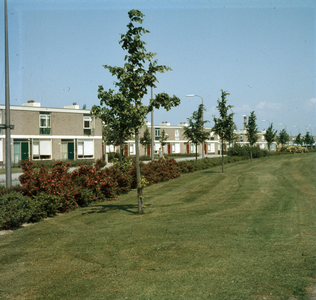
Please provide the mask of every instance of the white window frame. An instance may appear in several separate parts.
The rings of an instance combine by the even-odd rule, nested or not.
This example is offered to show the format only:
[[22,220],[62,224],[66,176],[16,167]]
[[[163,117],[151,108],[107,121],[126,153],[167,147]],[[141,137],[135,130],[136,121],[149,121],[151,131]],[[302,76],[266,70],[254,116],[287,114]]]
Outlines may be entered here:
[[[32,144],[32,159],[35,160],[52,160],[52,140],[50,139],[33,139]],[[39,153],[34,154],[35,151],[34,150],[36,145],[37,145],[37,152]],[[43,143],[50,143],[50,145],[48,145],[48,147]]]
[[[49,114],[40,114],[39,117],[39,128],[51,128],[51,115]],[[45,125],[41,125],[41,120],[45,120]]]
[[93,159],[94,157],[94,140],[88,139],[90,140],[88,140],[81,139],[77,141],[77,158],[80,159]]
[[175,129],[175,140],[178,141],[180,140],[180,129]]
[[[84,135],[93,135],[94,123],[94,118],[91,116],[83,116],[83,127]],[[87,130],[90,130],[90,134],[85,134],[86,129]],[[90,122],[88,124],[90,125],[86,126],[86,122]]]

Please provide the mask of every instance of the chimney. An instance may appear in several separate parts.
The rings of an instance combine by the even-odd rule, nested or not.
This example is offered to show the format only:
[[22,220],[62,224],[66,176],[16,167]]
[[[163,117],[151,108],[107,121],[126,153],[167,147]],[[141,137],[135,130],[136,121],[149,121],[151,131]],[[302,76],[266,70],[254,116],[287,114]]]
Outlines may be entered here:
[[27,103],[23,103],[22,106],[31,107],[40,107],[41,105],[41,104],[36,102],[33,100],[28,100]]
[[75,102],[73,102],[74,107],[76,105],[78,104]]
[[244,116],[244,128],[245,132],[247,129],[246,124],[247,126],[247,118],[248,117]]

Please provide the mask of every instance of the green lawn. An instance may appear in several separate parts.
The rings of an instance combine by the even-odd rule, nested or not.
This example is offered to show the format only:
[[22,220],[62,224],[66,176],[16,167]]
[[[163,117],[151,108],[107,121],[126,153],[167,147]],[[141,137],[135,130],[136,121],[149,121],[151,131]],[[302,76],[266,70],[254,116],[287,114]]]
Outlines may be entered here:
[[101,203],[44,221],[0,237],[0,299],[208,299],[288,299],[307,299],[306,289],[315,285],[315,262],[316,258],[315,227],[316,219],[315,202],[316,188],[315,169],[316,155],[310,153],[255,159],[252,164],[248,161],[225,165],[225,173],[221,173],[221,167],[184,175],[178,179],[148,187],[143,191],[147,214],[137,215],[137,194],[133,191],[113,201]]
[[[12,175],[14,173],[22,173],[22,168],[12,168],[11,171]],[[0,174],[6,174],[6,169],[4,168],[0,168]]]

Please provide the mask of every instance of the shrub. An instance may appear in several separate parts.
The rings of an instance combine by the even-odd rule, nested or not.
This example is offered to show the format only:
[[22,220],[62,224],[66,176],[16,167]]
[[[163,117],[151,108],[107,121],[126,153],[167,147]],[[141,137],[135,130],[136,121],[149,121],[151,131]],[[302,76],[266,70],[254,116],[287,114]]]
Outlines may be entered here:
[[21,225],[29,220],[31,214],[30,211],[30,207],[29,198],[16,191],[14,191],[9,194],[1,196],[0,207],[0,229],[12,229],[21,227]]
[[42,192],[37,195],[38,196],[33,196],[29,201],[30,212],[31,212],[30,216],[28,221],[33,222],[37,222],[44,218],[48,217],[52,217],[56,215],[56,214],[60,209],[62,205],[60,197],[52,195],[49,195],[43,192]]
[[309,152],[307,148],[305,147],[293,145],[285,145],[277,148],[277,152],[290,153],[307,153]]
[[250,151],[252,151],[252,157],[255,158],[264,157],[268,155],[269,153],[267,150],[259,148],[260,147],[256,146],[251,147],[246,145],[242,145],[235,143],[232,147],[231,146],[227,152],[227,155],[232,157],[233,156],[246,157],[250,157]]

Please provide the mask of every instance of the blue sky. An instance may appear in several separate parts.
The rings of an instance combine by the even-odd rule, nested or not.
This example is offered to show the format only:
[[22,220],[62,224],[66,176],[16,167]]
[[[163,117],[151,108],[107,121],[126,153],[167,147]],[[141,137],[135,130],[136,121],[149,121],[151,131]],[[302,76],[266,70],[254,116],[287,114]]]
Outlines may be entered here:
[[[251,111],[255,111],[258,126],[260,130],[268,127],[268,122],[261,122],[265,119],[273,123],[275,128],[281,130],[285,125],[288,132],[297,135],[299,126],[301,133],[305,134],[307,126],[316,135],[315,53],[316,1],[195,1],[172,1],[68,0],[8,0],[10,73],[10,99],[12,105],[19,105],[33,99],[44,107],[62,107],[76,102],[82,107],[85,103],[88,108],[99,103],[97,96],[98,85],[103,85],[105,89],[113,88],[114,79],[102,65],[123,66],[124,53],[119,44],[120,34],[126,32],[129,20],[127,12],[131,9],[140,9],[145,15],[143,27],[151,32],[143,36],[149,51],[157,53],[157,63],[171,67],[172,71],[158,75],[159,82],[153,93],[166,92],[181,98],[181,105],[167,112],[162,109],[154,113],[155,125],[168,120],[173,126],[186,121],[201,102],[200,97],[188,98],[186,94],[196,94],[202,96],[207,110],[204,115],[205,119],[211,121],[206,125],[213,126],[213,115],[217,115],[216,106],[222,89],[229,92],[228,103],[234,106],[233,110],[236,114],[234,120],[238,128],[242,129],[243,115],[249,115]],[[0,103],[5,103],[4,50],[2,46],[0,53]],[[0,39],[4,42],[4,24],[0,24]],[[4,4],[1,0],[0,13],[4,15]],[[150,92],[143,102],[148,103]]]

